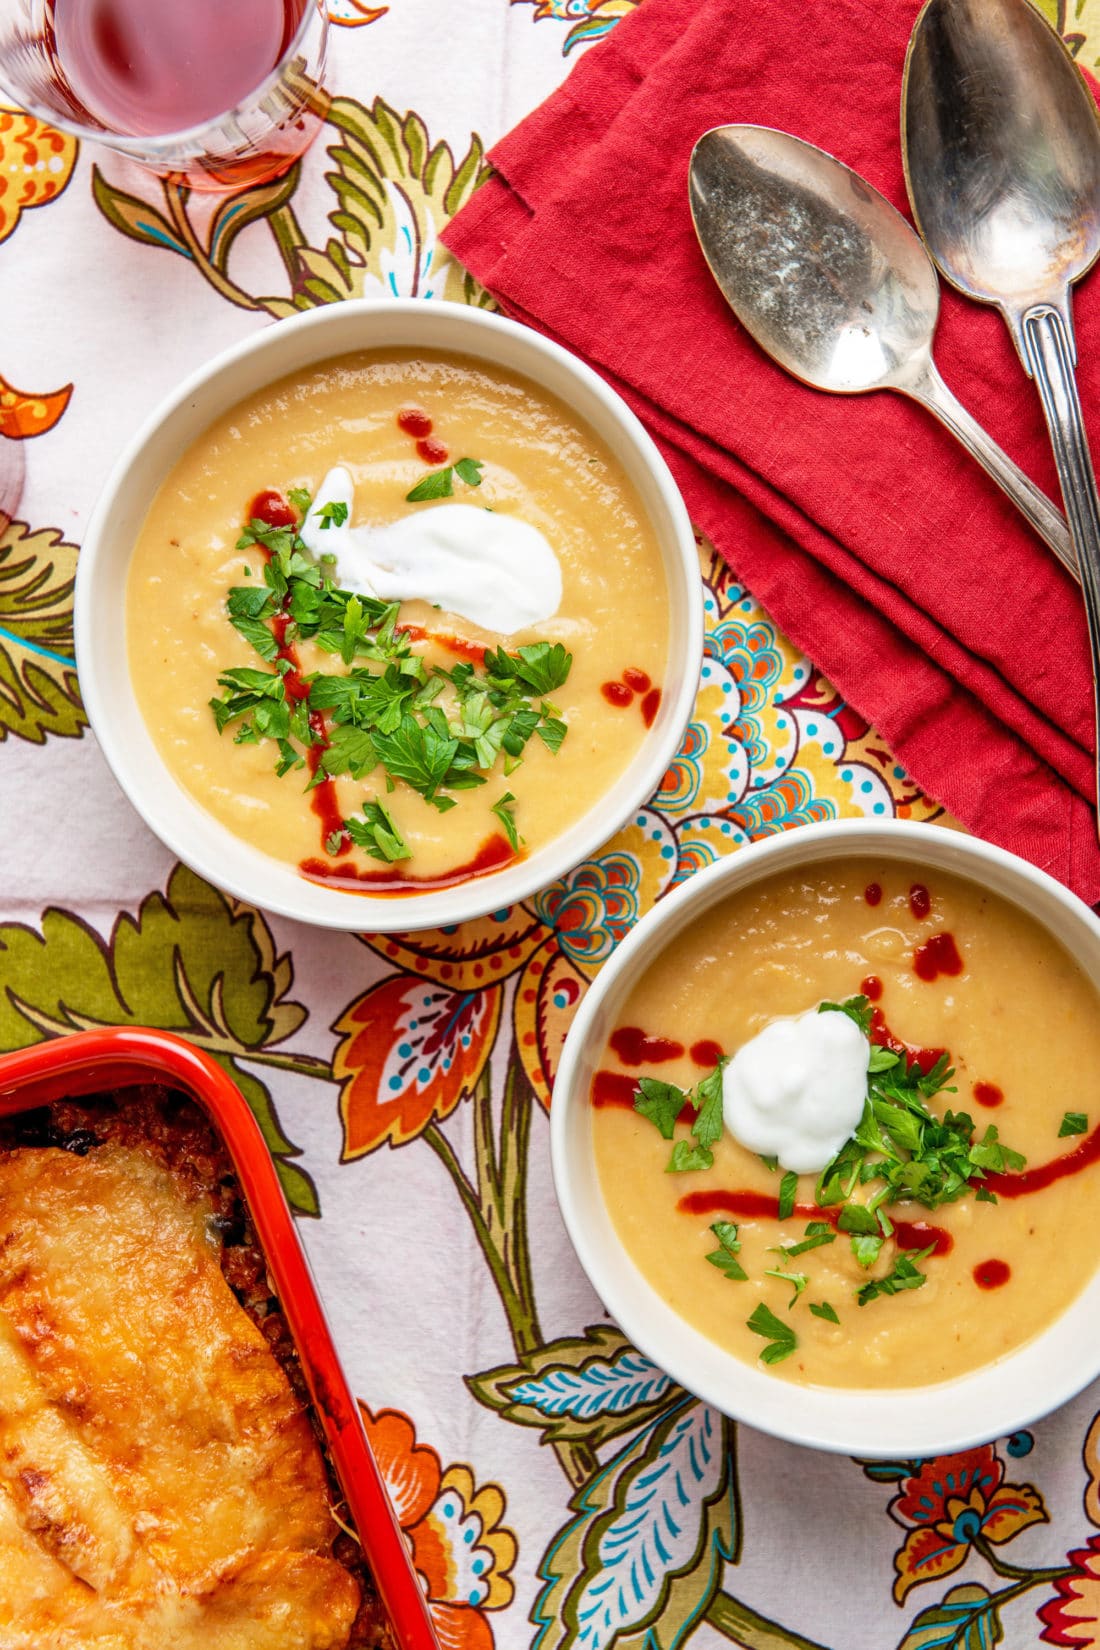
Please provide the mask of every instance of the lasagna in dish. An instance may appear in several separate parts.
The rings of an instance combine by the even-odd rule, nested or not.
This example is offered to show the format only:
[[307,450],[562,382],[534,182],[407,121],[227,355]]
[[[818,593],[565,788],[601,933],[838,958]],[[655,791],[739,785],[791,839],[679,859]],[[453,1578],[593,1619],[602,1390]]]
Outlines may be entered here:
[[56,1108],[43,1127],[56,1144],[0,1144],[0,1650],[334,1650],[389,1642],[369,1580],[333,1509],[339,1500],[313,1429],[294,1353],[219,1145],[195,1107],[146,1092],[137,1110],[83,1105],[59,1124]]

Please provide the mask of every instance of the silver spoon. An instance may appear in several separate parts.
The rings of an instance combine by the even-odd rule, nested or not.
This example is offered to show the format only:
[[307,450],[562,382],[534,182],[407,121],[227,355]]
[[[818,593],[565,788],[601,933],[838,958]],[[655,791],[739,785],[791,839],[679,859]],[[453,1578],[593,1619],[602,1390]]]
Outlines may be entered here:
[[753,125],[728,125],[706,132],[695,145],[690,164],[689,195],[695,228],[706,260],[723,294],[745,328],[778,363],[802,381],[823,390],[849,394],[882,389],[898,391],[927,406],[963,444],[1016,505],[1076,579],[1077,569],[1064,517],[953,396],[932,362],[931,347],[939,309],[939,285],[934,267],[914,229],[873,186],[823,150],[781,131]]
[[920,230],[943,275],[968,296],[1000,308],[1027,372],[1036,382],[1053,449],[1071,532],[1081,569],[1092,659],[1097,730],[1097,780],[1100,799],[1100,506],[1074,375],[1076,356],[1069,287],[1091,267],[1100,249],[1100,122],[1091,96],[1057,35],[1027,0],[929,0],[917,20],[909,45],[902,91],[903,149],[910,200]]

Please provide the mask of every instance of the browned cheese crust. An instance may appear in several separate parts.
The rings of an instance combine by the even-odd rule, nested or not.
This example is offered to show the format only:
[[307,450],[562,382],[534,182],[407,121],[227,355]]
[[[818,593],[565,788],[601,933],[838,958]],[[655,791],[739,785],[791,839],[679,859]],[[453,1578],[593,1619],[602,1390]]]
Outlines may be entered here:
[[183,1195],[178,1180],[151,1154],[112,1142],[82,1155],[34,1146],[0,1154],[0,1642],[5,1650],[198,1650],[345,1650],[361,1603],[358,1581],[332,1555],[334,1527],[325,1467],[307,1416],[261,1331],[239,1305],[222,1271],[207,1201]]

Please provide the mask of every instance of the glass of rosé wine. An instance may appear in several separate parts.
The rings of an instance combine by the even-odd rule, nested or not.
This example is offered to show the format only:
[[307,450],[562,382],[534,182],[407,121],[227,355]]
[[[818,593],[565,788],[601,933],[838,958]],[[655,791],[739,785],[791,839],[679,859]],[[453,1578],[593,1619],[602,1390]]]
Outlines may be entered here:
[[323,121],[326,101],[321,88],[327,40],[327,14],[322,0],[0,0],[0,93],[57,128],[126,156],[200,191],[240,189],[277,178],[308,147]]

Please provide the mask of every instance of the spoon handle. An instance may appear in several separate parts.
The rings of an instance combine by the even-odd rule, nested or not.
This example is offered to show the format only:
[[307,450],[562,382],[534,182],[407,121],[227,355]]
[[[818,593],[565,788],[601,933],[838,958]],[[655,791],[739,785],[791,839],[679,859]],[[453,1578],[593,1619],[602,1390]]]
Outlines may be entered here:
[[1100,800],[1100,504],[1074,373],[1074,351],[1066,317],[1052,304],[1040,303],[1025,311],[1020,326],[1025,363],[1037,386],[1052,445],[1070,527],[1079,562],[1091,650],[1097,735],[1097,795]]
[[995,442],[959,401],[943,380],[934,364],[929,360],[926,369],[916,381],[905,386],[905,392],[931,410],[971,454],[1016,506],[1052,550],[1075,580],[1080,580],[1076,557],[1066,519],[1047,497]]

